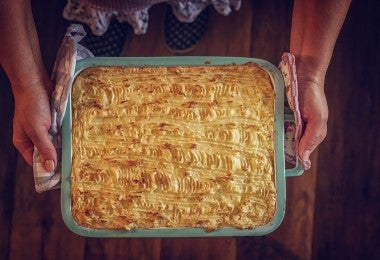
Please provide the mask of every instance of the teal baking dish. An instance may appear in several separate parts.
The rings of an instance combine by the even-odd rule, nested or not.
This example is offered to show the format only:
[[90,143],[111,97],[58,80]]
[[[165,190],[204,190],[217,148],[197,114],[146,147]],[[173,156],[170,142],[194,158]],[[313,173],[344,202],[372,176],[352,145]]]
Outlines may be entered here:
[[131,231],[125,230],[105,230],[91,229],[78,225],[73,218],[71,212],[71,186],[70,182],[72,153],[71,140],[71,98],[69,98],[68,105],[64,119],[62,129],[62,171],[61,194],[61,208],[63,219],[68,228],[78,235],[90,237],[181,237],[206,237],[229,236],[258,236],[267,234],[275,230],[282,222],[285,212],[286,190],[285,178],[288,176],[296,176],[302,174],[303,171],[299,163],[294,169],[285,169],[284,154],[284,116],[289,120],[290,115],[284,115],[284,83],[281,72],[272,64],[264,60],[251,58],[229,57],[153,57],[135,58],[131,57],[119,58],[110,58],[89,58],[81,60],[76,64],[75,73],[74,77],[85,68],[96,66],[183,66],[212,65],[243,64],[248,62],[252,62],[258,65],[267,71],[271,76],[276,93],[275,106],[275,173],[277,196],[276,212],[271,222],[263,226],[244,230],[232,228],[223,228],[210,232],[206,232],[201,228],[179,228],[157,229],[136,229]]

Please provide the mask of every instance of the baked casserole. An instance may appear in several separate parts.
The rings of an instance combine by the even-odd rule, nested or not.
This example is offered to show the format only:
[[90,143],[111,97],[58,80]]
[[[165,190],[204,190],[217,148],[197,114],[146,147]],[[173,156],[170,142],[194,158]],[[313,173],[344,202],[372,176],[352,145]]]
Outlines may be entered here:
[[72,149],[71,198],[73,219],[81,226],[96,229],[120,229],[124,230],[162,228],[190,228],[199,227],[209,231],[225,227],[232,227],[240,229],[250,229],[267,224],[272,220],[276,210],[276,199],[274,153],[274,106],[275,94],[270,76],[264,69],[252,63],[242,65],[151,67],[96,66],[88,68],[79,73],[73,85],[72,98]]

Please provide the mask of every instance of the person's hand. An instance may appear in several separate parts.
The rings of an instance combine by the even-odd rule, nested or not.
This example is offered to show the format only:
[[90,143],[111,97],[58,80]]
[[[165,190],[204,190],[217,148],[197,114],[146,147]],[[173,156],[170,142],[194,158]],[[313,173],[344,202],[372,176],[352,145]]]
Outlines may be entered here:
[[57,156],[55,148],[48,135],[48,131],[51,125],[51,115],[49,101],[50,88],[51,82],[49,81],[43,87],[41,83],[35,83],[40,86],[31,86],[25,91],[15,94],[15,111],[13,123],[13,142],[16,148],[22,155],[28,164],[33,165],[33,154],[34,146],[36,146],[39,151],[42,164],[46,171],[53,171],[56,165],[57,160]]
[[315,71],[307,70],[301,66],[297,72],[298,76],[299,94],[299,100],[300,110],[302,117],[305,122],[305,128],[298,147],[300,158],[304,163],[307,171],[311,165],[310,159],[310,155],[325,138],[327,133],[328,108],[324,91],[324,74],[316,75]]
[[299,144],[298,151],[300,158],[304,163],[305,168],[310,168],[310,155],[321,142],[323,141],[327,134],[327,129],[328,109],[326,99],[324,92],[324,82],[326,73],[330,63],[336,41],[348,11],[351,0],[311,1],[295,1],[293,5],[291,34],[290,39],[290,52],[296,57],[297,75],[299,86],[299,98],[301,115],[306,123],[306,127]]

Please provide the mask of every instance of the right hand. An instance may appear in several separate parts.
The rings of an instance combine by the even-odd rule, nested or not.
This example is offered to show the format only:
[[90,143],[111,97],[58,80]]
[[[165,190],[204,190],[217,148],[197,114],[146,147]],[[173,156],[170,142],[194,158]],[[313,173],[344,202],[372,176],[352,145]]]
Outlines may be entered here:
[[14,95],[15,99],[15,110],[13,124],[13,142],[16,148],[22,155],[29,165],[33,166],[33,155],[34,145],[39,151],[42,165],[45,170],[50,172],[53,171],[57,164],[57,156],[55,148],[49,137],[48,132],[51,125],[51,115],[49,98],[51,91],[51,83],[49,79],[46,83],[38,82],[18,93]]

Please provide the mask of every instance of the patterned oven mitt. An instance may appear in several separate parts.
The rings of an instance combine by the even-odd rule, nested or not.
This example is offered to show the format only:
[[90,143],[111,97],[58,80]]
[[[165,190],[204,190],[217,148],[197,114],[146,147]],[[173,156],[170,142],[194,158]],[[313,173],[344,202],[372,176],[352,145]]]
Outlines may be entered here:
[[[297,165],[297,159],[299,158],[298,149],[298,145],[302,134],[303,128],[303,123],[302,118],[300,112],[298,98],[298,86],[296,70],[295,59],[294,55],[290,53],[284,53],[281,58],[281,61],[279,65],[279,68],[283,76],[285,85],[286,100],[287,102],[285,105],[285,115],[294,114],[294,121],[289,119],[285,118],[284,126],[285,136],[285,157],[286,161],[294,165]],[[302,165],[304,169],[306,168],[302,160],[298,160]]]
[[56,168],[53,172],[47,172],[43,169],[38,150],[35,146],[34,148],[33,159],[33,167],[35,188],[38,193],[48,190],[54,189],[60,187],[61,173],[61,139],[60,132],[69,94],[71,90],[71,85],[73,78],[75,69],[75,65],[78,60],[88,57],[93,57],[93,54],[89,50],[77,43],[86,36],[83,26],[75,24],[69,26],[61,44],[60,48],[58,52],[53,70],[52,77],[53,84],[55,84],[55,88],[51,98],[51,112],[52,124],[49,130],[50,137],[56,149],[58,161]]

